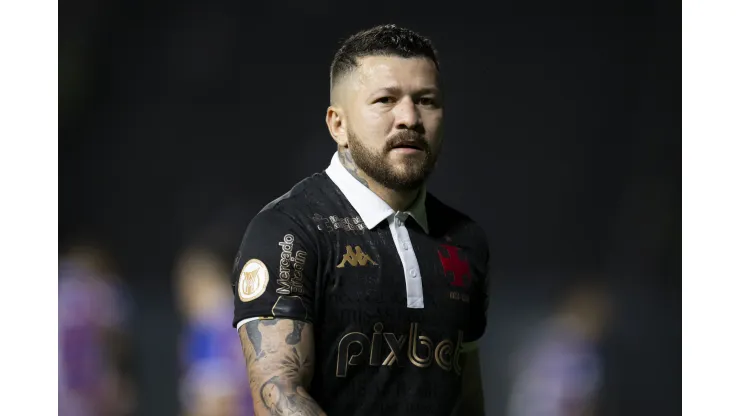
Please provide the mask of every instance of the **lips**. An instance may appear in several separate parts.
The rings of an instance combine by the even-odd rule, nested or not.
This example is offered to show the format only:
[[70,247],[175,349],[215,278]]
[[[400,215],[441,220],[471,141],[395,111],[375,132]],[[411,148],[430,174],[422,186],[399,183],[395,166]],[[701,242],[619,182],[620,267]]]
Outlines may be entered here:
[[421,146],[413,144],[400,144],[402,145],[397,145],[393,147],[394,149],[398,148],[405,149],[403,148],[410,149],[423,150]]
[[424,139],[423,135],[410,131],[402,131],[391,138],[386,145],[386,151],[390,151],[396,149],[407,152],[418,151],[428,153],[429,151],[428,143]]

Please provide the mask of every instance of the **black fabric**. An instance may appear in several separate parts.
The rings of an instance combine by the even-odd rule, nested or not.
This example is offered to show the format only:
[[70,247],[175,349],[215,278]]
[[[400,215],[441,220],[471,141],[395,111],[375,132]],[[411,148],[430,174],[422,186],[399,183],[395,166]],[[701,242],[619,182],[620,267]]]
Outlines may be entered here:
[[[407,309],[404,271],[387,220],[368,231],[358,214],[326,173],[322,172],[307,178],[282,197],[266,206],[248,226],[235,261],[232,279],[235,303],[234,326],[243,319],[254,317],[290,318],[314,323],[316,362],[310,393],[329,415],[450,415],[461,395],[462,343],[477,340],[485,331],[487,302],[488,246],[483,230],[469,218],[428,194],[426,204],[430,233],[426,234],[411,216],[405,222],[419,264],[424,296],[424,309]],[[265,291],[257,298],[244,302],[238,294],[239,277],[244,266],[251,259],[258,259],[267,267],[269,278]]]

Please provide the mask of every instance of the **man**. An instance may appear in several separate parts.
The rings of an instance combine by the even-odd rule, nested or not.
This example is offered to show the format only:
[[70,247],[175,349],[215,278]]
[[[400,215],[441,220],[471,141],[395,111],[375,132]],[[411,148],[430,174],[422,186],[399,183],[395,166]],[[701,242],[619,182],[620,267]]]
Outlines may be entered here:
[[327,169],[298,183],[292,190],[267,206],[249,223],[234,264],[235,317],[232,324],[238,329],[247,363],[256,415],[483,415],[483,401],[475,342],[484,333],[487,296],[488,245],[482,229],[464,215],[444,205],[425,190],[425,181],[434,167],[442,142],[443,100],[436,53],[430,41],[409,30],[386,24],[359,33],[346,40],[335,56],[331,69],[331,102],[325,120],[338,149]]

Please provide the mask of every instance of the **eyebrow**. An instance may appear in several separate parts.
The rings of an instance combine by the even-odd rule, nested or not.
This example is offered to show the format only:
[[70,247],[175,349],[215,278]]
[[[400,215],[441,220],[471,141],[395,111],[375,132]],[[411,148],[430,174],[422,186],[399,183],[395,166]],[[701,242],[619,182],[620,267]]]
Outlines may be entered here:
[[[392,87],[387,87],[381,88],[373,92],[372,96],[383,92],[397,95],[401,95],[402,93],[401,88],[394,86],[390,86]],[[439,89],[435,87],[425,87],[415,92],[413,95],[419,96],[420,95],[424,95],[432,93],[437,94],[439,93]]]

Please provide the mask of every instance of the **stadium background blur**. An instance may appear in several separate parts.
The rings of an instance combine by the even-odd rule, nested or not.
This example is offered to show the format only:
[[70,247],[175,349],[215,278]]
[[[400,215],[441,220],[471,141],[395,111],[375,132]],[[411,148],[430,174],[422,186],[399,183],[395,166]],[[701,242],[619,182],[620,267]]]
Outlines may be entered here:
[[[610,308],[590,349],[602,368],[588,383],[601,386],[597,415],[679,415],[681,291],[680,246],[681,92],[680,5],[655,1],[559,3],[541,0],[511,5],[466,6],[465,2],[344,3],[287,1],[250,4],[218,0],[209,2],[73,1],[60,3],[59,29],[60,239],[60,414],[220,415],[245,413],[240,389],[247,389],[236,333],[229,327],[231,302],[227,275],[241,235],[252,216],[302,178],[325,168],[334,149],[323,120],[328,100],[328,68],[340,39],[362,28],[390,22],[409,27],[431,38],[439,50],[446,95],[446,143],[429,190],[477,220],[487,231],[493,260],[489,326],[481,346],[487,415],[513,415],[522,396],[545,401],[528,380],[537,369],[520,369],[529,351],[547,344],[548,325],[562,315],[594,317],[588,306],[562,309],[575,292],[592,301],[605,294],[586,291],[580,283],[605,279]],[[580,384],[563,376],[551,382]],[[85,413],[91,401],[102,407]]]

